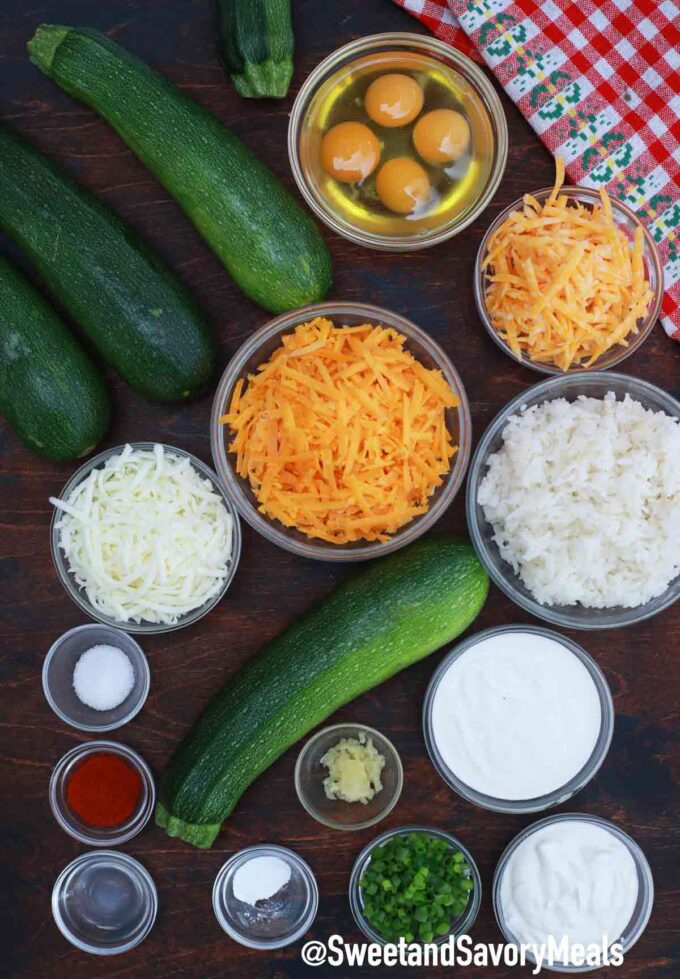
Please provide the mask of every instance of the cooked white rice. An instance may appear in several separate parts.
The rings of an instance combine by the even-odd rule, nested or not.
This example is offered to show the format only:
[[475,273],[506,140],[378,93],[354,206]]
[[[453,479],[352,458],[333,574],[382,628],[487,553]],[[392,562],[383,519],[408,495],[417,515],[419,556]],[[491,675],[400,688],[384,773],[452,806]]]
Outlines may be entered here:
[[562,398],[523,410],[510,418],[502,433],[503,447],[488,458],[488,469],[477,496],[503,558],[509,562],[539,603],[603,608],[640,606],[661,594],[680,571],[680,423],[663,412],[646,409],[628,395],[618,402],[611,391],[602,399],[582,396],[571,403]]

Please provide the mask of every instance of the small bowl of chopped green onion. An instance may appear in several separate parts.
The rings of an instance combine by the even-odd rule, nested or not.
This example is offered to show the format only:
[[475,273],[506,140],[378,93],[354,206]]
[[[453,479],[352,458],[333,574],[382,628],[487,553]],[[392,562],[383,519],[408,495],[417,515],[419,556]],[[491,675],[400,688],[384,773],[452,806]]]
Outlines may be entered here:
[[370,941],[382,944],[395,943],[402,937],[409,943],[441,944],[451,937],[469,933],[480,909],[482,888],[480,872],[470,853],[454,836],[441,830],[421,825],[410,825],[387,831],[379,836],[361,851],[356,861],[350,878],[349,895],[352,912],[358,926]]

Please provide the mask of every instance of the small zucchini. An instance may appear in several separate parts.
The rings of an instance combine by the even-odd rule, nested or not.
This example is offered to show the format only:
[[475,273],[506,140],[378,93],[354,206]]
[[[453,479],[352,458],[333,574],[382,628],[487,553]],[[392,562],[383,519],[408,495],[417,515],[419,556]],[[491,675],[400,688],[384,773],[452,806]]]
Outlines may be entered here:
[[37,269],[52,294],[58,298],[103,357],[133,387],[154,401],[180,401],[201,392],[210,382],[215,362],[215,341],[195,305],[173,274],[138,240],[132,231],[90,193],[75,183],[40,152],[7,127],[0,125],[0,226],[17,242]]
[[219,56],[225,71],[229,74],[238,93],[246,98],[284,98],[288,91],[293,71],[294,36],[292,26],[290,0],[218,0],[219,30]]
[[110,414],[109,398],[101,374],[88,355],[53,309],[27,279],[7,260],[0,256],[0,410],[16,433],[32,450],[50,459],[68,460],[80,457],[93,450],[107,430]]

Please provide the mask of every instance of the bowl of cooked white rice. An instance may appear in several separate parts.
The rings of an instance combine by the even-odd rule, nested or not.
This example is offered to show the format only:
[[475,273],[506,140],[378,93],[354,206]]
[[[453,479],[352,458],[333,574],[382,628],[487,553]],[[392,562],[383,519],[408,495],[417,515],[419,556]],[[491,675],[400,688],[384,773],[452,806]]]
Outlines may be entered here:
[[495,584],[523,609],[542,619],[566,628],[605,629],[629,625],[657,614],[680,598],[680,402],[654,385],[623,374],[598,372],[550,378],[514,398],[490,424],[477,447],[470,469],[467,488],[467,517],[471,538],[481,560]]

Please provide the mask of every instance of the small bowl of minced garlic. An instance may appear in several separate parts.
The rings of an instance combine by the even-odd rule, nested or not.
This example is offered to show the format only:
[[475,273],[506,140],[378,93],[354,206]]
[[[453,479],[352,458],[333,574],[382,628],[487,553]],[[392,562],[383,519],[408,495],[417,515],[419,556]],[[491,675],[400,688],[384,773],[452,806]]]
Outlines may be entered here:
[[309,814],[319,822],[331,828],[343,830],[360,830],[376,824],[394,808],[400,796],[403,784],[403,770],[400,758],[392,742],[377,731],[363,724],[336,724],[320,730],[305,743],[298,757],[295,770],[295,786],[300,801]]

